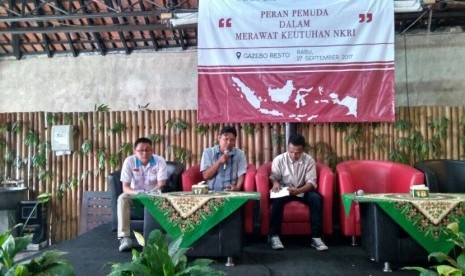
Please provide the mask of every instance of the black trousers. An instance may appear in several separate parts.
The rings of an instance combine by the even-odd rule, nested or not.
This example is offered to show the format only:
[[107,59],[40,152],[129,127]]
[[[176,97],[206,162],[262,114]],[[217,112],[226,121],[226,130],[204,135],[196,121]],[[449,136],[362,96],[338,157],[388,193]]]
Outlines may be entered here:
[[317,238],[322,237],[322,198],[320,194],[315,191],[311,191],[305,193],[303,197],[291,196],[287,196],[278,198],[270,199],[271,203],[270,226],[270,236],[280,235],[281,230],[281,226],[283,218],[283,213],[284,207],[288,202],[296,200],[301,202],[309,206],[310,210],[310,216],[309,220],[311,225],[312,237]]

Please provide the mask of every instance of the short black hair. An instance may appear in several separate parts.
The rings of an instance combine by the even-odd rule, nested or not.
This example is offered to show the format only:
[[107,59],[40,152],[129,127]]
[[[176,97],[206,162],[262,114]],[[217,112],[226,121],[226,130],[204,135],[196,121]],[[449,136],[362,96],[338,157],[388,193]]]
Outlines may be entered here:
[[137,139],[136,140],[134,143],[134,148],[137,148],[138,145],[142,143],[146,144],[150,144],[148,145],[152,146],[152,142],[149,138],[143,137],[141,137]]
[[232,133],[236,138],[237,136],[237,131],[235,127],[231,126],[224,126],[221,130],[220,135],[221,135],[228,133]]
[[300,134],[294,133],[289,136],[288,145],[291,144],[295,146],[301,146],[305,148],[306,143],[305,140],[305,138]]

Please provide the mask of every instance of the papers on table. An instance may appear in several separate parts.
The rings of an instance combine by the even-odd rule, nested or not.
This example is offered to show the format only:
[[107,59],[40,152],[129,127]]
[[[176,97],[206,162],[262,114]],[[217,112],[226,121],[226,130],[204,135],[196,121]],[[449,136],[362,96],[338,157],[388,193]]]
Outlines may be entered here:
[[282,188],[279,192],[274,192],[270,190],[270,198],[277,198],[286,196],[290,196],[289,195],[288,187],[286,187]]

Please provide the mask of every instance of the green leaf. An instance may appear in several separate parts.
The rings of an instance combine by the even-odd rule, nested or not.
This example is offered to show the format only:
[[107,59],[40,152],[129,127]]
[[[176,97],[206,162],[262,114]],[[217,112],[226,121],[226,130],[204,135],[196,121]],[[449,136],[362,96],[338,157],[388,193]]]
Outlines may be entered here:
[[53,176],[51,172],[49,171],[44,170],[40,170],[39,173],[39,179],[42,181],[51,181]]
[[16,134],[17,134],[22,131],[23,127],[23,122],[19,121],[12,123],[12,132]]
[[133,231],[137,241],[139,245],[141,245],[143,248],[145,245],[145,241],[143,235],[142,236],[139,232]]
[[435,258],[439,263],[446,261],[455,266],[456,268],[458,265],[456,262],[456,261],[446,254],[445,254],[442,252],[433,252],[427,257],[431,258]]
[[26,135],[24,142],[25,145],[30,146],[38,145],[40,140],[39,138],[39,134],[34,132],[35,131],[29,130],[27,134]]
[[253,135],[255,131],[255,127],[254,124],[251,124],[245,123],[242,127],[245,133],[250,134],[248,135]]
[[205,136],[205,132],[206,134],[209,128],[208,125],[202,124],[198,124],[195,131],[199,134],[203,136],[204,134]]
[[51,199],[52,195],[49,193],[43,193],[41,194],[37,197],[37,201],[40,203],[45,203],[49,201]]
[[3,135],[7,134],[8,130],[9,129],[8,124],[4,123],[0,123],[0,134],[4,134]]
[[101,104],[97,106],[97,104],[95,104],[94,107],[94,111],[99,112],[103,112],[110,111],[110,109],[108,105],[102,104]]
[[124,122],[118,121],[113,124],[109,131],[109,135],[114,134],[121,133],[125,131],[126,130],[126,126]]
[[[458,268],[459,268],[464,271],[465,271],[465,253],[462,252],[457,258],[457,260]],[[464,248],[462,244],[461,248]]]
[[149,138],[152,142],[153,144],[157,144],[161,142],[163,138],[163,136],[159,134],[153,134],[149,136]]
[[278,134],[274,133],[273,135],[272,133],[272,144],[275,146],[283,145],[285,141],[285,135]]
[[411,122],[406,120],[399,120],[394,123],[394,129],[401,131],[405,131],[410,129],[412,126]]
[[459,276],[462,276],[462,272],[459,270],[453,267],[446,265],[438,265],[436,268],[439,275]]
[[27,276],[31,275],[29,271],[25,265],[18,264],[10,269],[5,275],[23,276]]
[[148,107],[150,103],[148,103],[144,105],[138,105],[138,109],[140,110],[144,110],[148,109]]
[[39,275],[62,276],[71,276],[75,275],[74,271],[72,267],[69,262],[60,257],[65,253],[54,250],[50,250],[52,251],[47,251],[36,259],[28,260],[22,262],[17,265],[25,266],[31,273],[27,275]]
[[454,222],[450,223],[448,226],[447,224],[447,229],[448,229],[453,233],[456,235],[459,233],[459,224],[457,222]]
[[84,140],[82,145],[81,146],[81,151],[83,154],[87,154],[91,152],[93,147],[93,144],[91,140]]
[[161,231],[157,229],[149,233],[148,241],[145,241],[141,234],[134,232],[139,243],[144,245],[141,253],[136,250],[132,250],[132,261],[129,263],[113,264],[110,275],[138,275],[142,276],[149,275],[163,275],[170,276],[175,275],[179,276],[184,275],[226,275],[224,272],[216,270],[208,266],[213,261],[206,259],[198,259],[189,264],[185,254],[189,248],[180,248],[182,236],[168,245],[165,236]]
[[73,116],[72,113],[64,113],[63,116],[64,116],[63,123],[66,125],[68,125],[72,124],[72,120]]
[[106,164],[106,154],[104,150],[105,149],[99,149],[96,154],[97,158],[98,166],[99,170],[103,170],[105,168]]
[[108,162],[109,162],[109,164],[112,169],[117,169],[115,168],[119,167],[120,163],[120,159],[118,155],[118,154],[113,153],[111,154],[110,154]]
[[175,132],[177,133],[181,133],[180,132],[187,129],[189,125],[188,122],[180,119],[177,119],[174,123]]
[[52,113],[47,113],[46,116],[46,121],[48,126],[52,125],[53,124],[54,124],[55,119],[55,115]]
[[422,267],[418,267],[417,266],[413,267],[403,267],[400,269],[405,270],[415,270],[421,272],[420,276],[421,275],[426,276],[437,276],[437,272],[436,274],[434,271],[426,269]]
[[120,153],[124,155],[128,155],[132,154],[133,150],[133,148],[131,147],[133,147],[131,143],[123,143],[125,144],[121,145],[118,151]]

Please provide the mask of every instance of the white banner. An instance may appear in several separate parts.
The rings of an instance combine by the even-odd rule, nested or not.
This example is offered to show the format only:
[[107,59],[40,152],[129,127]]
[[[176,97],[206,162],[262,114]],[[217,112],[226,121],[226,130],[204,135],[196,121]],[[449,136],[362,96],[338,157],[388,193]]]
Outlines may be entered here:
[[[286,122],[301,121],[325,122],[338,121],[392,121],[394,117],[394,15],[393,1],[369,0],[358,1],[340,0],[200,0],[198,31],[199,104],[199,120],[206,122],[253,122],[276,121]],[[222,104],[224,112],[218,117],[217,104]],[[349,110],[338,111],[342,107]]]

